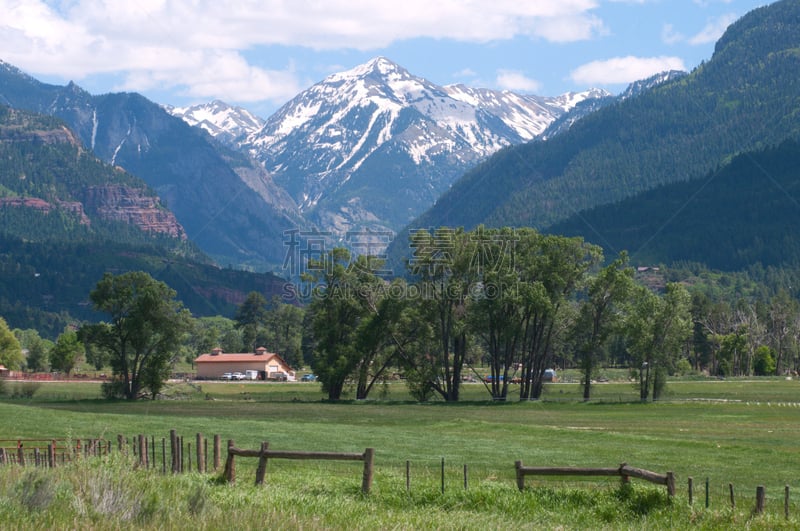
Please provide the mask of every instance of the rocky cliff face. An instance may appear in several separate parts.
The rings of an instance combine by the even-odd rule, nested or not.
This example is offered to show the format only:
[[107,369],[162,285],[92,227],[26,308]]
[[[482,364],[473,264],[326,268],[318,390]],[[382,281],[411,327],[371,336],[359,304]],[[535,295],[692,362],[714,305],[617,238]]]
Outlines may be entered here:
[[99,186],[91,186],[86,188],[83,193],[83,204],[87,211],[107,220],[118,221],[134,225],[145,231],[185,239],[186,235],[184,229],[172,213],[161,206],[158,197],[145,195],[142,190],[123,185],[110,184]]
[[60,209],[70,213],[78,217],[82,225],[91,225],[91,221],[86,214],[82,203],[71,201],[57,201],[51,203],[40,198],[30,197],[5,197],[0,199],[0,208],[5,207],[29,208],[35,210],[45,213],[49,213],[55,209]]

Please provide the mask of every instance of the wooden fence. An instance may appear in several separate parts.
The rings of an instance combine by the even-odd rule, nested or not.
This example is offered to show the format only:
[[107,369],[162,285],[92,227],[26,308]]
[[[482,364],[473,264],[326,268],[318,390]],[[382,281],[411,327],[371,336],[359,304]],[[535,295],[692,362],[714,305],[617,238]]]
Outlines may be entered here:
[[362,478],[362,492],[367,495],[370,491],[372,482],[374,465],[374,448],[366,448],[363,453],[312,452],[269,450],[269,442],[263,442],[258,450],[251,450],[236,448],[233,440],[228,440],[228,453],[225,465],[224,476],[227,482],[231,483],[235,481],[235,457],[259,457],[259,462],[256,472],[255,485],[263,484],[268,459],[321,460],[352,461],[360,461],[364,462]]
[[108,454],[111,450],[110,442],[103,439],[65,439],[61,438],[43,439],[17,438],[19,439],[0,439],[0,465],[14,464],[23,466],[30,465],[41,467],[55,467],[58,463],[62,464],[82,456],[94,456]]
[[[221,437],[215,434],[211,441],[200,432],[186,441],[174,430],[170,430],[169,438],[163,437],[159,440],[152,436],[138,435],[128,438],[122,435],[116,436],[116,446],[109,440],[98,438],[0,439],[0,465],[55,467],[79,458],[108,455],[113,451],[134,456],[135,466],[155,469],[176,474],[195,470],[200,473],[215,472],[221,469]],[[235,482],[235,456],[259,458],[255,482],[263,485],[268,459],[363,461],[362,492],[369,493],[372,485],[374,465],[374,448],[368,448],[362,453],[315,452],[271,450],[267,442],[262,443],[260,449],[252,450],[236,448],[233,440],[229,440],[223,476],[227,482]],[[602,468],[562,467],[525,467],[521,461],[515,461],[516,481],[519,489],[524,490],[526,476],[617,476],[625,483],[634,478],[665,486],[670,497],[675,497],[675,475],[671,472],[662,474],[622,464],[616,467]],[[766,503],[766,488],[758,485],[754,513],[763,513]],[[784,515],[789,518],[790,489],[786,484],[783,494]],[[694,501],[694,480],[688,477],[688,498],[690,506]],[[405,462],[405,488],[410,491],[410,461]],[[736,509],[733,484],[728,484],[729,504]],[[705,507],[709,507],[709,479],[705,479]],[[441,461],[441,486],[443,494],[445,486],[444,457]],[[467,489],[467,464],[464,468],[464,488]]]
[[525,476],[529,475],[550,476],[620,476],[623,483],[627,483],[631,477],[640,479],[660,485],[666,485],[669,497],[675,497],[675,478],[673,472],[668,472],[664,475],[642,469],[629,466],[625,463],[613,468],[554,467],[525,467],[521,461],[515,461],[517,486],[520,490],[524,489]]

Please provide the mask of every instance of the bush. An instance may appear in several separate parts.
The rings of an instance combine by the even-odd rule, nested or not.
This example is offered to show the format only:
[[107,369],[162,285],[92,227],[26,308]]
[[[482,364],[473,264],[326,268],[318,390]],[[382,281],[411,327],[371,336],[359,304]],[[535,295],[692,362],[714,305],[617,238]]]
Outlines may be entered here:
[[774,374],[776,368],[775,361],[770,348],[766,346],[761,346],[756,349],[754,359],[754,363],[753,365],[754,373],[759,376],[764,376]]
[[51,504],[56,495],[55,480],[38,470],[34,470],[25,474],[17,485],[16,492],[16,496],[21,505],[30,511],[47,509]]
[[11,387],[11,391],[10,394],[12,398],[21,398],[30,399],[34,396],[41,386],[41,384],[37,382],[22,382]]
[[101,385],[101,392],[103,397],[107,399],[118,399],[125,398],[125,386],[123,381],[118,379],[113,380],[104,382]]
[[675,375],[680,376],[691,374],[693,371],[691,363],[685,358],[681,358],[676,365]]

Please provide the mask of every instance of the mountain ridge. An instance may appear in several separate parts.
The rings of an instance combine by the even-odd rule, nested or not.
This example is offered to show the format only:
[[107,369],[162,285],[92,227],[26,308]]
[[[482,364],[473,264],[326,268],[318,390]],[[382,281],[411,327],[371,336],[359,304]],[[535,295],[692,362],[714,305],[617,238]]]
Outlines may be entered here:
[[426,212],[408,227],[463,226],[470,228],[482,223],[492,226],[531,226],[543,229],[566,217],[596,205],[610,203],[669,182],[699,178],[737,154],[800,136],[800,118],[789,110],[800,107],[800,90],[796,73],[800,68],[800,2],[784,0],[749,13],[727,28],[712,58],[684,76],[669,80],[639,95],[608,105],[573,124],[569,130],[548,140],[507,148],[466,173]]
[[135,93],[118,93],[93,96],[73,83],[63,86],[43,84],[4,61],[0,66],[0,101],[14,107],[59,117],[69,125],[85,148],[93,151],[106,162],[122,167],[147,182],[176,216],[191,239],[220,263],[242,265],[262,270],[275,267],[284,261],[284,234],[306,224],[291,198],[273,182],[270,175],[255,161],[222,145],[205,132],[168,113],[160,106]]
[[[553,120],[584,99],[609,95],[597,89],[550,98],[456,85],[440,86],[415,75],[387,58],[380,56],[349,70],[332,74],[299,94],[266,120],[262,129],[241,140],[239,134],[217,133],[225,142],[245,150],[262,162],[277,183],[286,189],[307,217],[322,229],[341,234],[362,228],[392,231],[401,227],[434,201],[467,168],[508,145],[528,141],[540,134]],[[200,123],[201,117],[182,111],[190,123]]]

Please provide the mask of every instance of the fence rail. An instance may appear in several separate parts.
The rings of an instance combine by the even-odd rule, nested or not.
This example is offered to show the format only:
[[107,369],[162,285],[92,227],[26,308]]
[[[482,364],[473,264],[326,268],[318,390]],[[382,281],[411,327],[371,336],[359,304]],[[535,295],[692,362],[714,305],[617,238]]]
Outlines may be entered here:
[[[220,435],[215,434],[211,440],[198,433],[186,441],[174,430],[170,430],[169,436],[158,439],[154,436],[137,435],[129,438],[118,434],[115,444],[104,438],[24,438],[0,439],[0,465],[31,466],[51,468],[82,458],[110,455],[113,451],[134,456],[134,467],[160,469],[163,474],[170,472],[174,474],[195,470],[200,473],[216,472],[221,469],[222,447]],[[235,481],[235,456],[259,459],[256,475],[256,484],[263,484],[269,459],[363,461],[362,490],[365,494],[370,492],[373,479],[375,450],[367,447],[363,453],[283,450],[270,449],[266,441],[257,449],[236,448],[233,440],[229,440],[223,478],[230,483]],[[624,464],[614,467],[525,467],[522,461],[515,461],[517,487],[524,490],[526,476],[617,476],[624,484],[634,478],[665,486],[670,497],[675,497],[675,477],[672,471],[662,474]],[[754,513],[765,511],[766,497],[764,486],[758,486]],[[789,517],[790,492],[787,484],[783,492],[784,514]],[[690,506],[694,501],[694,478],[688,477],[688,498]],[[405,461],[405,486],[410,491],[410,461]],[[728,484],[731,508],[736,508],[733,484]],[[709,480],[705,480],[705,507],[709,508]],[[445,484],[444,461],[442,457],[441,468],[442,493]],[[467,489],[467,464],[464,468],[464,488]]]
[[374,448],[366,448],[363,453],[354,453],[301,451],[269,450],[269,442],[263,442],[258,450],[253,450],[237,448],[233,440],[228,440],[228,454],[224,471],[224,476],[227,482],[231,483],[235,481],[235,457],[259,457],[259,463],[256,473],[255,485],[263,484],[268,459],[315,460],[364,461],[362,480],[362,493],[368,494],[371,488],[374,466]]
[[675,478],[672,471],[662,474],[639,468],[628,466],[625,462],[617,467],[599,468],[575,467],[525,467],[522,461],[516,461],[515,464],[517,485],[520,490],[524,489],[525,476],[529,475],[550,476],[620,476],[623,483],[627,483],[631,477],[666,486],[669,497],[675,497]]

